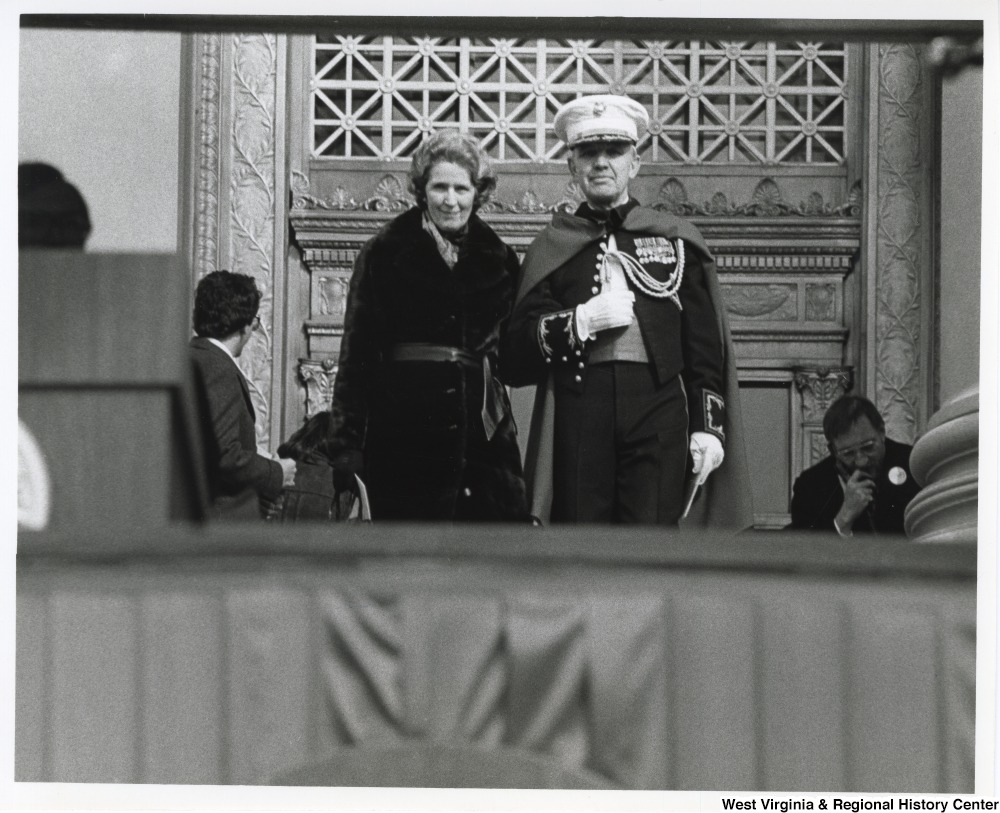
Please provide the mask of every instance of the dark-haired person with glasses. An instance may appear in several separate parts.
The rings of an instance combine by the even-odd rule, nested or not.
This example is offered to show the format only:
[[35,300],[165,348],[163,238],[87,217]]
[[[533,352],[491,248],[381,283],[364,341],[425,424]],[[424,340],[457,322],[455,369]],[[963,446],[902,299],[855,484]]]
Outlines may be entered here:
[[198,284],[195,295],[193,322],[196,337],[190,340],[190,350],[195,372],[195,383],[205,419],[203,431],[212,517],[220,519],[257,519],[263,515],[261,501],[270,502],[278,497],[283,486],[294,482],[296,461],[271,459],[257,452],[254,411],[247,382],[236,361],[260,324],[258,312],[261,295],[252,277],[227,271],[215,271],[204,276]]
[[845,395],[833,403],[824,416],[823,428],[830,455],[801,474],[794,483],[791,507],[791,528],[834,531],[842,537],[850,537],[856,533],[903,534],[905,508],[920,489],[908,467],[912,447],[886,438],[884,419],[870,400],[858,395]]

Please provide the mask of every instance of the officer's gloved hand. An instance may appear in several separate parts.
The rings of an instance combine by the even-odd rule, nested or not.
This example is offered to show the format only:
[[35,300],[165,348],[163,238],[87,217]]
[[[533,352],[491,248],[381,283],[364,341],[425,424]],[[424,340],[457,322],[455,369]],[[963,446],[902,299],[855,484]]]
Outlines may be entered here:
[[693,461],[693,472],[696,476],[698,486],[702,485],[707,479],[710,474],[722,464],[724,457],[724,451],[721,441],[713,434],[697,431],[692,433],[689,446]]
[[363,473],[363,453],[359,450],[346,450],[337,455],[332,464],[334,489],[339,492],[344,492],[348,491],[357,492],[357,486],[355,475],[360,477]]
[[576,321],[577,331],[581,339],[585,340],[597,332],[611,328],[622,327],[631,324],[634,318],[633,306],[636,295],[628,289],[602,292],[576,308]]

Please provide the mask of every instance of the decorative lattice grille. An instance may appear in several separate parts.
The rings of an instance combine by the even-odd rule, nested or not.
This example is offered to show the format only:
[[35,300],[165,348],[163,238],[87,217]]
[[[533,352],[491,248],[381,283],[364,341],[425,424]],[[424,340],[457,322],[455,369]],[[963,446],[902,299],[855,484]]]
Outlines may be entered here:
[[570,99],[589,93],[625,93],[645,105],[651,116],[651,128],[639,147],[645,162],[708,164],[843,164],[848,61],[844,43],[702,42],[482,39],[340,36],[314,39],[312,90],[312,153],[315,158],[407,159],[427,131],[454,126],[479,138],[485,149],[499,161],[562,161],[564,148],[552,132],[553,115]]

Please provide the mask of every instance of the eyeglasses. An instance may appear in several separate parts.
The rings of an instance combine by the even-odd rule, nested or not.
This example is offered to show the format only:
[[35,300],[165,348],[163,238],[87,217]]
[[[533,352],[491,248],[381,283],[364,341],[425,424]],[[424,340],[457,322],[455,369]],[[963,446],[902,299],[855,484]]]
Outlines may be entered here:
[[835,449],[833,453],[842,463],[849,465],[854,465],[860,458],[870,459],[880,450],[882,442],[879,438],[875,438],[844,449]]

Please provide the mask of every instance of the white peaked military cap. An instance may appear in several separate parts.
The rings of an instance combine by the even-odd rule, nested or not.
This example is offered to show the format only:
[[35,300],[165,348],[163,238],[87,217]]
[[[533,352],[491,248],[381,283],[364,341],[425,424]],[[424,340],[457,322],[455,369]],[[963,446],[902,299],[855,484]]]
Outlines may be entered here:
[[642,105],[628,97],[616,95],[589,95],[570,101],[557,113],[553,125],[556,135],[570,147],[583,143],[598,141],[627,141],[635,143],[647,132],[649,121],[648,114]]

